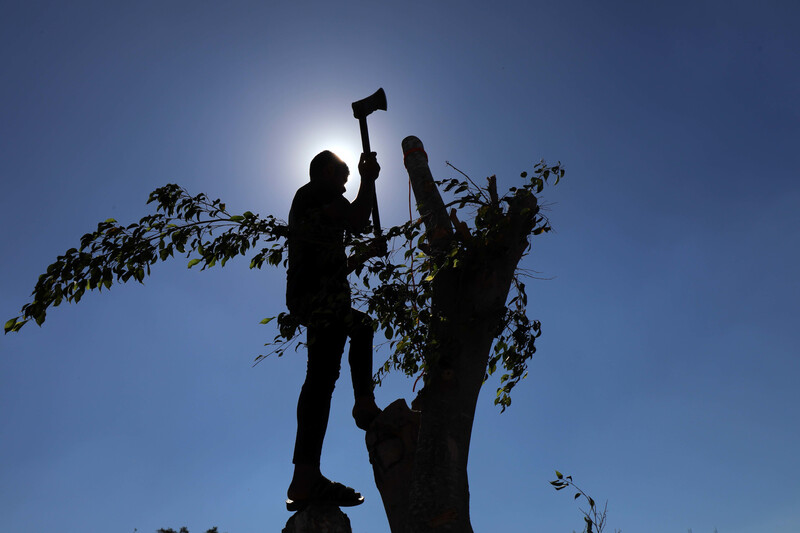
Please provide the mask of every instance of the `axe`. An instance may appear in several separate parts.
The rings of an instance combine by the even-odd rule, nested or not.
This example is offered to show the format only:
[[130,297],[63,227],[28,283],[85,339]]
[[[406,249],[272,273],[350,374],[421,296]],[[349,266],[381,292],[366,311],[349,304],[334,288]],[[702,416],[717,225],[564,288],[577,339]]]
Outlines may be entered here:
[[[359,121],[363,153],[368,154],[371,152],[367,125],[367,116],[377,110],[387,110],[387,104],[385,92],[381,87],[375,93],[361,100],[352,103],[352,107],[354,116]],[[373,224],[377,235],[381,234],[381,227],[376,193],[374,196],[372,214]]]

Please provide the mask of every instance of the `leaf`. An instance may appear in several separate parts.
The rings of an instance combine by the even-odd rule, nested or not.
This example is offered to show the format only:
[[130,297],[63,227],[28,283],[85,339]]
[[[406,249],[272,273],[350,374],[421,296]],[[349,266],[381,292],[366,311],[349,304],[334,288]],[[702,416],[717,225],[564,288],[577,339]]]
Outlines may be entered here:
[[230,220],[235,222],[239,222],[243,220],[244,220],[245,217],[240,215],[235,215],[230,217]]
[[267,317],[269,318],[265,318],[260,321],[260,324],[267,324],[275,318],[276,317]]
[[16,324],[17,320],[16,318],[12,318],[6,322],[4,326],[4,330],[6,333],[12,329],[13,329],[14,325]]
[[576,493],[574,497],[574,499],[578,499],[580,497],[580,493]]
[[556,470],[555,472],[557,476],[558,479],[563,479],[563,474],[560,472]]
[[200,259],[196,258],[194,259],[193,259],[188,262],[187,268],[191,269],[194,266],[200,262]]

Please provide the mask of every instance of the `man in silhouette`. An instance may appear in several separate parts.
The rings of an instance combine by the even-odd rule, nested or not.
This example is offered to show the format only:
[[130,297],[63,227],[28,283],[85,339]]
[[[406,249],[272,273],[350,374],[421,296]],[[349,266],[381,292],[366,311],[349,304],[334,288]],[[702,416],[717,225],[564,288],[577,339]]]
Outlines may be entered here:
[[349,167],[331,151],[323,151],[312,159],[310,166],[310,181],[296,192],[289,215],[289,261],[287,277],[287,306],[294,317],[307,328],[308,361],[306,378],[301,390],[297,408],[297,432],[293,457],[294,473],[287,494],[287,508],[291,511],[302,509],[311,502],[345,506],[359,505],[364,498],[353,489],[327,479],[320,473],[320,456],[329,416],[332,392],[339,375],[341,360],[346,339],[350,338],[349,361],[355,400],[352,414],[358,427],[365,431],[380,411],[374,401],[372,375],[372,343],[373,331],[370,318],[365,314],[352,308],[348,274],[365,258],[347,257],[344,244],[344,232],[361,232],[368,223],[375,192],[374,183],[380,172],[375,153],[362,154],[358,165],[361,181],[357,197],[352,204],[342,196],[349,174]]

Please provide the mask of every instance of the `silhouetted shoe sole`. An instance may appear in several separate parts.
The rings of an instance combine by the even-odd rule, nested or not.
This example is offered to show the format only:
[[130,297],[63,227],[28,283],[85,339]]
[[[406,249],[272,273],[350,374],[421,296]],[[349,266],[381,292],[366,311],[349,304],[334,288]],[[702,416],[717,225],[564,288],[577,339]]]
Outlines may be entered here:
[[314,486],[309,497],[301,500],[296,500],[286,499],[286,509],[291,512],[304,510],[308,505],[314,504],[317,505],[331,505],[339,507],[351,507],[361,505],[364,501],[364,497],[353,489],[337,482],[333,482],[323,478],[318,482]]

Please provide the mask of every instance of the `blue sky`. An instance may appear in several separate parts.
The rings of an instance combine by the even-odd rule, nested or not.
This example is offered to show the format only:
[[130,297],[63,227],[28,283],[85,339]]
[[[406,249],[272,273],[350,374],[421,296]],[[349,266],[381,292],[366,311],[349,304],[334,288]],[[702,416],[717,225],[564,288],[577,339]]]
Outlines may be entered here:
[[[149,191],[170,181],[224,200],[231,209],[286,217],[293,192],[305,182],[309,158],[324,148],[357,153],[360,135],[349,104],[383,86],[390,108],[370,118],[371,140],[383,169],[377,186],[384,225],[403,223],[408,218],[407,183],[399,142],[410,133],[424,140],[435,177],[455,177],[446,160],[479,180],[495,173],[506,190],[540,158],[565,163],[567,178],[544,193],[555,232],[537,239],[522,265],[548,279],[528,282],[529,314],[544,323],[538,351],[506,414],[494,407],[491,382],[479,401],[470,460],[472,520],[476,531],[572,531],[582,524],[572,497],[548,486],[555,468],[570,474],[599,501],[609,500],[609,526],[630,533],[799,531],[800,413],[797,261],[800,248],[800,104],[800,10],[794,2],[497,2],[326,3],[306,2],[4,2],[0,8],[0,46],[3,52],[0,92],[0,254],[0,310],[6,319],[17,314],[44,268],[102,219],[139,220]],[[194,533],[215,525],[231,533],[278,530],[289,516],[282,503],[291,472],[295,404],[306,366],[302,352],[250,366],[274,332],[258,322],[283,310],[284,271],[248,271],[246,261],[199,273],[180,260],[158,265],[144,285],[125,285],[52,311],[42,329],[31,326],[0,340],[0,531],[145,531],[187,525]],[[387,526],[359,432],[349,419],[349,378],[342,372],[323,458],[324,472],[363,491],[368,503],[348,513],[355,531],[386,531]],[[376,393],[380,404],[411,397],[413,381],[397,375]]]

